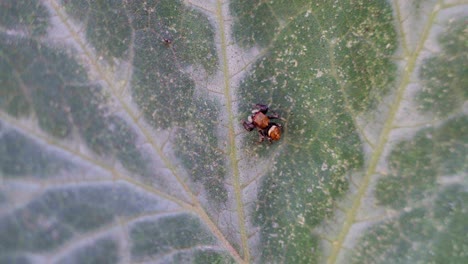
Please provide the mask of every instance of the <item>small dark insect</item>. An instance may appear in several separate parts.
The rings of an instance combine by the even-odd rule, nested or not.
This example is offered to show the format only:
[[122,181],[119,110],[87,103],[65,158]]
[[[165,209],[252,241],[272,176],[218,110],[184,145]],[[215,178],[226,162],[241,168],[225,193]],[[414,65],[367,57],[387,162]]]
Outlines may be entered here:
[[259,142],[263,142],[265,138],[271,143],[273,141],[279,140],[281,137],[282,128],[281,124],[270,122],[270,119],[280,119],[279,114],[266,115],[268,111],[268,106],[263,104],[257,104],[254,106],[254,110],[252,110],[252,114],[249,116],[247,121],[243,121],[243,125],[246,130],[251,132],[255,128],[257,128],[260,138]]
[[166,46],[170,46],[172,44],[173,40],[170,38],[163,38],[163,41]]

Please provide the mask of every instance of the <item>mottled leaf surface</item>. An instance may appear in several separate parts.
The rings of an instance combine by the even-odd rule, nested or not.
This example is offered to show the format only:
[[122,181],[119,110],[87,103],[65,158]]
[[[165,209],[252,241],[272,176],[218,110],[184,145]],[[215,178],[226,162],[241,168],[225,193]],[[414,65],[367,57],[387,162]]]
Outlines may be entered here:
[[[159,0],[141,1],[1,0],[0,13],[0,263],[468,263],[467,221],[468,215],[468,116],[468,4],[463,1],[373,1],[355,0],[325,1]],[[280,141],[260,143],[257,131],[246,132],[242,125],[256,103],[269,104],[269,113],[282,117],[274,121],[283,127]]]

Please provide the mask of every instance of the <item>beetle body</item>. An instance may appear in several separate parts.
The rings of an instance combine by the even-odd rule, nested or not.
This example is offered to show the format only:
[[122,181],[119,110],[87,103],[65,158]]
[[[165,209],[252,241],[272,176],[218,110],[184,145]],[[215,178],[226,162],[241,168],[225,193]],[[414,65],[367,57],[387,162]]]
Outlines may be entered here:
[[260,142],[264,141],[265,137],[270,142],[278,140],[281,138],[281,134],[282,126],[279,124],[270,122],[270,119],[280,119],[279,115],[275,114],[271,115],[266,115],[268,110],[268,106],[261,104],[256,104],[252,113],[249,117],[247,121],[243,121],[243,126],[247,131],[251,131],[255,128],[257,128],[260,138]]
[[268,138],[270,138],[272,140],[279,140],[281,137],[281,127],[279,125],[273,124],[268,130],[268,134],[267,132]]
[[255,125],[257,127],[261,129],[264,129],[268,127],[270,119],[269,121],[269,119],[265,114],[259,111],[253,114],[254,115],[249,116],[249,121]]

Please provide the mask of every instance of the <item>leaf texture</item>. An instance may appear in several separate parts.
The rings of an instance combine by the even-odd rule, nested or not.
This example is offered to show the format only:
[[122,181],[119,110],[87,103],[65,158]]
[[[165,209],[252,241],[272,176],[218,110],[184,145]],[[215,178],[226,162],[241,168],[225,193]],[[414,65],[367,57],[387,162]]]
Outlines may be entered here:
[[[327,1],[157,0],[139,1],[1,0],[0,9],[0,263],[467,263],[467,147],[468,5],[462,1],[375,1],[353,0]],[[268,115],[280,115],[276,122],[283,127],[280,141],[260,142],[258,132],[247,133],[242,125],[258,102],[269,106]]]

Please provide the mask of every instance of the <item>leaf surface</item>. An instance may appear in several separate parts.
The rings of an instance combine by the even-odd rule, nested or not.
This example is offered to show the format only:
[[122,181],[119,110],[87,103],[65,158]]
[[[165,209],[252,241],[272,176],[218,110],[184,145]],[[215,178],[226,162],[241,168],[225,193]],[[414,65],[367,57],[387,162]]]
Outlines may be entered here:
[[[163,0],[139,1],[3,0],[0,7],[0,263],[400,263],[467,263],[467,161],[468,129],[467,108],[468,44],[467,3],[452,1],[317,1]],[[268,104],[269,115],[278,114],[281,118],[273,121],[283,126],[280,141],[258,143],[258,132],[247,133],[242,126],[256,103]]]

